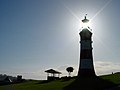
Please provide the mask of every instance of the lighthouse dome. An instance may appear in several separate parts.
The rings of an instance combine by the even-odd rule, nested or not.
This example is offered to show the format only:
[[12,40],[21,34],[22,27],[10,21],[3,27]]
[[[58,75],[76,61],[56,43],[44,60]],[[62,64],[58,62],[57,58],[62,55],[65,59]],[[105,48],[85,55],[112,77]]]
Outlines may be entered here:
[[90,31],[86,28],[84,29],[79,33],[81,37],[82,40],[91,40],[92,32]]

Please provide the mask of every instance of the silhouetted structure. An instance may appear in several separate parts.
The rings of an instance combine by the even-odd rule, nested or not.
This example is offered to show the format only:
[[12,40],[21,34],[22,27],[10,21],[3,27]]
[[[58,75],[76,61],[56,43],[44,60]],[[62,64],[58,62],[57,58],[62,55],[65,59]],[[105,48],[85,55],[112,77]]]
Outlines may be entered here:
[[[60,79],[59,78],[60,74],[62,74],[62,73],[52,69],[47,70],[44,72],[47,72],[47,80],[51,80],[49,81],[54,80]],[[58,76],[55,75],[58,74]],[[49,75],[50,74],[52,75]]]
[[7,76],[4,80],[5,83],[11,83],[13,81]]
[[[85,15],[85,19],[82,20],[83,23],[86,24],[85,27],[83,27],[81,32],[79,34],[81,39],[80,44],[80,62],[78,74],[77,78],[71,83],[67,86],[64,87],[64,90],[113,90],[111,89],[105,89],[108,88],[113,87],[117,85],[117,84],[106,79],[100,78],[102,77],[97,77],[95,74],[93,63],[92,46],[92,32],[89,30],[91,30],[90,27],[87,26],[86,28],[86,26],[89,21],[88,18],[87,20]],[[118,90],[120,89],[116,89],[114,90]]]
[[20,82],[22,81],[22,76],[20,75],[17,76],[17,81]]
[[[92,38],[91,40],[92,36],[92,32],[90,31],[91,29],[87,26],[88,27],[83,27],[82,31],[79,33],[81,39],[80,44],[81,44],[80,47],[80,64],[78,73],[78,77],[87,77],[96,76],[94,70],[93,61],[92,48],[93,50],[92,45]],[[87,20],[85,15],[85,19],[82,20],[83,23],[86,24],[89,22],[88,18]]]

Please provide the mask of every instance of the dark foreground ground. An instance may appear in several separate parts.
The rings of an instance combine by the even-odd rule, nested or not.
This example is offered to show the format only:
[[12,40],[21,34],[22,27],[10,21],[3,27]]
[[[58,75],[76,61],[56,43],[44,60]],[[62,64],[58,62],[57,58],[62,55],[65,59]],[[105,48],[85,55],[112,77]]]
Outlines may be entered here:
[[120,74],[113,74],[109,75],[106,75],[97,77],[82,78],[76,79],[76,77],[74,78],[68,79],[64,79],[52,81],[43,81],[35,80],[27,81],[20,83],[8,85],[4,85],[0,86],[0,90],[120,90]]

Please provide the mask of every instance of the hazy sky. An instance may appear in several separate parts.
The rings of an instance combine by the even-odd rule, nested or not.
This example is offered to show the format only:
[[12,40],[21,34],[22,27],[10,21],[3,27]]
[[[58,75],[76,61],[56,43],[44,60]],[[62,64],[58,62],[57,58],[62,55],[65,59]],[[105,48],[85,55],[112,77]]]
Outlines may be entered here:
[[81,27],[80,20],[83,19],[85,14],[87,13],[89,19],[92,19],[91,24],[93,35],[93,50],[95,69],[97,75],[109,73],[117,71],[120,71],[120,32],[120,0],[0,0],[0,74],[6,74],[15,76],[21,74],[25,78],[46,79],[46,75],[45,70],[51,68],[61,71],[63,73],[62,76],[67,75],[66,68],[68,66],[73,66],[75,69],[72,75],[77,75],[77,70],[79,63],[79,45],[80,47],[79,40],[80,40],[79,35],[80,29]]

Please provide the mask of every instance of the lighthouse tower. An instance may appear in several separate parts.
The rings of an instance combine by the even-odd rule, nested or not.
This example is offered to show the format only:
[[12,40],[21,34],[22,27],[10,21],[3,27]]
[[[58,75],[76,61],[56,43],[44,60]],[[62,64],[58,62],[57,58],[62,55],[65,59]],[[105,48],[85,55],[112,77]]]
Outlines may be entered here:
[[82,27],[82,31],[79,33],[80,37],[80,62],[78,74],[78,77],[92,77],[97,76],[95,74],[93,62],[93,59],[92,48],[93,50],[92,45],[92,33],[90,27],[86,26],[87,25],[89,21],[86,17],[85,15],[85,17],[82,21],[84,25],[84,27]]

